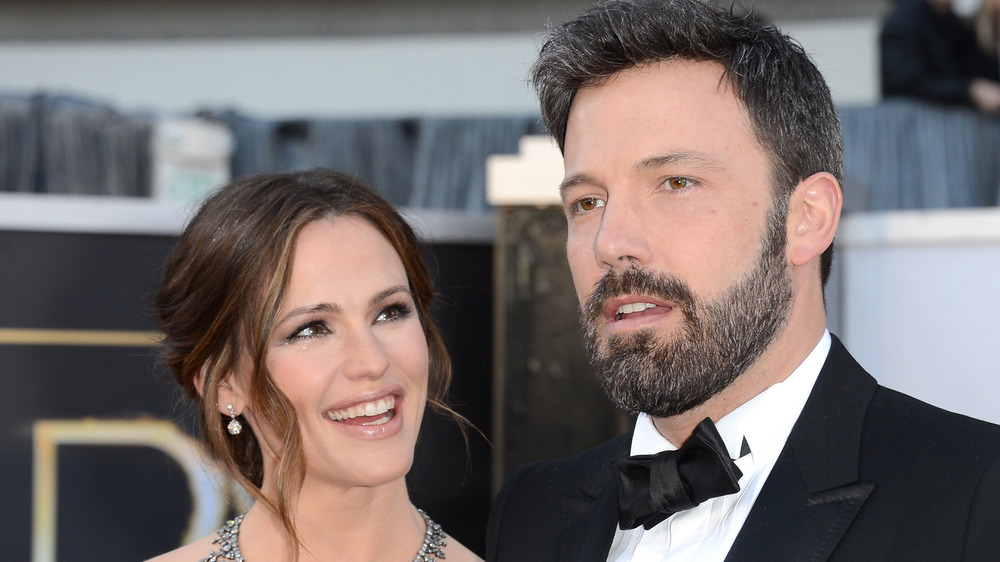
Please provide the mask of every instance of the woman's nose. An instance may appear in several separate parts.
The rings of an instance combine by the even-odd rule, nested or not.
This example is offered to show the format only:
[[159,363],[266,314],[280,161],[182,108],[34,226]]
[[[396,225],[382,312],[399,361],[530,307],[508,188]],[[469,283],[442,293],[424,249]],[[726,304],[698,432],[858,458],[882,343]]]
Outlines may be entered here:
[[355,335],[351,337],[344,348],[347,355],[342,368],[345,376],[354,379],[362,378],[377,379],[384,375],[390,364],[388,356],[383,348],[383,344],[372,331],[367,329],[358,331]]

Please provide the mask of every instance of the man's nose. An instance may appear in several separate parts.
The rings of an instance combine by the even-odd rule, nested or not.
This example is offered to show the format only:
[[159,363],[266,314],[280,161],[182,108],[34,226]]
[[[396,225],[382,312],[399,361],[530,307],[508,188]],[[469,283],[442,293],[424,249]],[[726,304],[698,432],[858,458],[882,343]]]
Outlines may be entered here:
[[648,239],[647,227],[640,211],[628,198],[620,198],[614,202],[610,197],[603,210],[599,227],[594,242],[594,249],[597,259],[605,268],[627,267],[631,265],[645,265],[650,261],[652,254]]

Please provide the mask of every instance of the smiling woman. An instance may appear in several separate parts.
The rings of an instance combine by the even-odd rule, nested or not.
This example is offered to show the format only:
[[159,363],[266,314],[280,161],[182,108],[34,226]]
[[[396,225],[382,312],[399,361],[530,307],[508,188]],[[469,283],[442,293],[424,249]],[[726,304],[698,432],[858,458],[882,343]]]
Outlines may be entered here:
[[386,201],[353,178],[326,169],[307,172],[250,176],[224,187],[207,200],[184,231],[168,264],[156,304],[158,321],[164,333],[165,359],[181,388],[199,404],[203,438],[225,466],[257,501],[249,511],[227,523],[217,536],[206,537],[155,560],[358,560],[475,560],[476,556],[451,538],[410,502],[404,478],[411,466],[425,404],[463,420],[441,401],[451,377],[450,362],[440,335],[428,315],[433,290],[412,229]]

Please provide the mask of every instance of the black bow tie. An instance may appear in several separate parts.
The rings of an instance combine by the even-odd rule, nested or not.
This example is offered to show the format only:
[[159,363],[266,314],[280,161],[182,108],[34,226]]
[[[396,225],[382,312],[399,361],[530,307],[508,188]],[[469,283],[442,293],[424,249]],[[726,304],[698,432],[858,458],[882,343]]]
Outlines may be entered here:
[[633,529],[641,525],[648,530],[675,513],[695,507],[705,500],[739,491],[738,481],[742,473],[730,457],[721,437],[711,419],[707,418],[696,427],[693,435],[676,451],[666,451],[653,455],[639,455],[615,462],[619,482],[618,499],[621,529]]

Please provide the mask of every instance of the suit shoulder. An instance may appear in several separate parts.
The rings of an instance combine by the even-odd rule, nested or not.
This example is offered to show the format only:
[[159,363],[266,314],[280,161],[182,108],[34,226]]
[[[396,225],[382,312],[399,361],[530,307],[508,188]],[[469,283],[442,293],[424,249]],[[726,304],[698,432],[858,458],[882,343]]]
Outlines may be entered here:
[[876,417],[883,423],[893,420],[914,430],[919,430],[931,437],[938,435],[954,436],[956,432],[964,432],[974,437],[981,445],[992,444],[1000,448],[1000,425],[995,424],[943,409],[902,393],[879,385],[869,408],[869,417]]
[[924,467],[939,465],[942,471],[965,470],[970,476],[985,470],[991,464],[1000,462],[1000,426],[943,409],[896,391],[879,386],[873,397],[865,424],[869,449],[879,449],[881,457],[889,453],[902,462],[917,462]]

